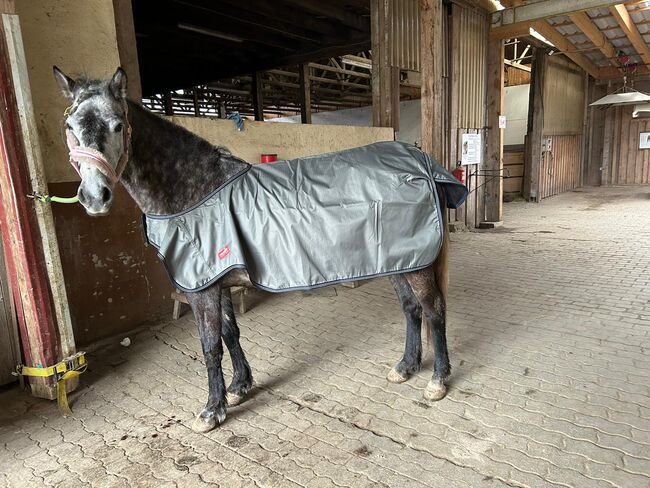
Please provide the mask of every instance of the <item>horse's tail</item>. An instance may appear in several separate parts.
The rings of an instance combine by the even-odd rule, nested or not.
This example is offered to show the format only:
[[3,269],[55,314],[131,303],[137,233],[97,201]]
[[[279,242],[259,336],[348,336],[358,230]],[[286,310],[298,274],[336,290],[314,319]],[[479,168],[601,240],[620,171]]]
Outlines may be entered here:
[[[440,185],[436,185],[442,218],[442,244],[438,255],[433,264],[433,270],[437,287],[442,297],[442,314],[446,315],[446,306],[448,292],[449,274],[449,268],[448,264],[449,254],[449,237],[448,214],[446,198],[445,192]],[[426,332],[427,342],[431,347],[432,343],[432,332],[430,327],[426,326]],[[446,321],[446,316],[442,318]],[[428,322],[424,319],[423,323]]]

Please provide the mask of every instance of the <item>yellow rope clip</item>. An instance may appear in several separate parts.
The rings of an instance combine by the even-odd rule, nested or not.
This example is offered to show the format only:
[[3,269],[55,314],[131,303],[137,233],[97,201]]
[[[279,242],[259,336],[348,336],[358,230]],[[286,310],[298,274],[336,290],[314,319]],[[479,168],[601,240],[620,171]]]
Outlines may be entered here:
[[66,417],[72,414],[67,398],[66,385],[66,381],[70,379],[78,376],[87,369],[87,364],[85,356],[85,352],[80,352],[72,356],[65,358],[55,365],[47,367],[29,367],[22,365],[18,365],[16,369],[16,375],[36,377],[54,377],[57,383],[57,400],[58,406],[63,416]]

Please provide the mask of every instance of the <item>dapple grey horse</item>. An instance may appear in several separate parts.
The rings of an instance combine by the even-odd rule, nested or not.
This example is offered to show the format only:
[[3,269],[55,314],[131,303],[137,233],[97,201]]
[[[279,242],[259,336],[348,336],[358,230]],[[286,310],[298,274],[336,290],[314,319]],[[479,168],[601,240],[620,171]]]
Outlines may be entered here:
[[[223,147],[213,145],[184,129],[150,112],[126,97],[127,77],[120,67],[109,80],[72,79],[55,67],[54,75],[64,95],[72,105],[66,112],[65,126],[72,162],[81,177],[77,198],[90,216],[108,215],[113,199],[113,189],[118,182],[122,183],[143,213],[165,215],[178,213],[203,199],[240,170],[242,162]],[[240,344],[240,335],[230,298],[229,286],[252,286],[246,269],[234,269],[204,290],[186,294],[196,320],[207,370],[209,390],[207,403],[192,425],[195,431],[208,432],[226,419],[226,406],[239,404],[253,386],[251,370]],[[445,380],[450,373],[446,336],[445,315],[447,240],[445,231],[444,243],[435,263],[425,269],[391,276],[391,280],[406,318],[406,342],[403,357],[388,373],[387,380],[397,383],[405,381],[420,369],[422,354],[421,326],[424,326],[434,350],[434,373],[424,392],[424,397],[429,400],[441,400],[446,394]],[[221,366],[223,353],[222,338],[231,354],[234,372],[231,384],[226,389]],[[443,191],[439,191],[441,208],[445,208]]]

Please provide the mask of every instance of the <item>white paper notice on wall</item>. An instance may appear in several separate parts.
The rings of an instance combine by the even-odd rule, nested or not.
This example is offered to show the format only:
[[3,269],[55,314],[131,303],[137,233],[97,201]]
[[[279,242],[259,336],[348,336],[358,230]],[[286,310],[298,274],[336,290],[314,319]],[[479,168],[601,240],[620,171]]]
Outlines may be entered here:
[[500,130],[501,129],[506,129],[507,125],[507,120],[506,116],[502,115],[500,116],[499,117],[499,121],[498,121]]
[[481,162],[482,146],[480,133],[466,133],[462,135],[462,144],[461,165],[479,165]]

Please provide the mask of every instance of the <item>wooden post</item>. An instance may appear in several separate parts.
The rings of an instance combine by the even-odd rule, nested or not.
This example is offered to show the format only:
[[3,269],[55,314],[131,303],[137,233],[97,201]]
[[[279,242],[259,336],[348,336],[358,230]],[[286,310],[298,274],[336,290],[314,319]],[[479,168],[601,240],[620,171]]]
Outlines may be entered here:
[[[11,33],[6,33],[7,25],[17,25],[17,19],[7,15],[2,15],[2,27],[0,31],[0,221],[9,277],[11,281],[21,332],[25,362],[28,366],[51,366],[60,360],[59,345],[53,319],[52,305],[50,301],[45,260],[39,244],[40,239],[35,208],[39,203],[26,199],[32,190],[28,158],[21,128],[21,119],[14,89],[21,80],[14,80],[10,51]],[[56,387],[52,379],[29,378],[33,396],[56,399]]]
[[116,30],[116,36],[121,67],[126,71],[128,79],[127,88],[128,95],[130,99],[140,102],[142,98],[142,93],[140,73],[137,52],[137,47],[133,16],[132,4],[132,0],[113,0],[113,6]]
[[442,164],[443,149],[442,128],[443,107],[442,100],[442,62],[443,58],[442,47],[442,15],[443,11],[442,0],[419,0],[421,30],[420,37],[421,93],[421,143],[423,151],[429,153]]
[[530,96],[529,101],[528,130],[526,140],[526,149],[524,163],[523,188],[523,195],[526,200],[539,201],[540,166],[542,155],[542,143],[544,119],[544,83],[546,67],[546,54],[543,49],[534,48],[532,64]]
[[172,96],[170,91],[166,91],[164,95],[164,105],[165,115],[171,116],[174,114],[173,109],[173,105]]
[[308,63],[304,63],[299,66],[300,101],[301,113],[301,122],[304,124],[312,124],[311,99],[311,87],[310,68]]
[[194,87],[192,91],[193,93],[193,101],[194,113],[195,117],[199,117],[200,115],[200,111],[198,93],[198,88]]
[[392,0],[371,0],[371,33],[372,61],[372,72],[373,126],[382,127],[393,127],[395,131],[399,131],[400,72],[399,67],[391,65],[390,55],[391,51],[390,20],[389,6]]
[[251,94],[252,94],[254,113],[254,117],[256,121],[264,121],[263,94],[263,85],[262,81],[261,72],[258,71],[253,73],[252,78]]
[[488,39],[487,56],[487,154],[485,165],[486,174],[485,195],[485,215],[486,223],[502,222],[503,206],[503,129],[499,128],[499,118],[504,112],[504,44],[502,40]]

